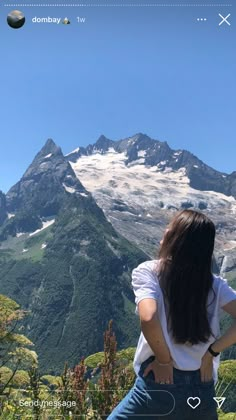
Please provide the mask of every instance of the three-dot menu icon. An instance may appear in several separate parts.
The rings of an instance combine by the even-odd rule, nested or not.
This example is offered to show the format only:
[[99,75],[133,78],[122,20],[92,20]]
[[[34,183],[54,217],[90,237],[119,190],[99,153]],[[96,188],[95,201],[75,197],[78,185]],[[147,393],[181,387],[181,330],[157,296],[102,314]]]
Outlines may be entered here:
[[196,19],[198,20],[196,21],[201,22],[206,22],[207,20],[207,18],[205,18],[201,17],[200,19],[200,17]]

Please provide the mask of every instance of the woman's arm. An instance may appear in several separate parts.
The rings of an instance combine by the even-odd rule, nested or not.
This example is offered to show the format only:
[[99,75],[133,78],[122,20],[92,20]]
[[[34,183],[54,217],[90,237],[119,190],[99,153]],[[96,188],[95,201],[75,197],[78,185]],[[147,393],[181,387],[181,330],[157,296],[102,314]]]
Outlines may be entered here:
[[[233,300],[221,308],[226,312],[230,314],[234,320],[232,325],[219,339],[214,342],[211,347],[213,351],[217,352],[221,352],[232,345],[236,343],[236,300]],[[201,372],[201,379],[203,382],[208,381],[212,379],[213,367],[213,357],[208,350],[203,357],[200,370]]]
[[146,368],[143,374],[144,378],[151,371],[153,371],[155,382],[160,383],[169,384],[173,384],[173,366],[171,356],[163,334],[161,325],[159,319],[157,309],[157,301],[154,299],[145,298],[138,303],[138,307],[139,311],[141,328],[144,336],[145,337],[155,356],[154,361],[149,364]]
[[221,352],[227,348],[234,344],[236,344],[236,299],[223,306],[222,308],[224,311],[231,315],[234,320],[233,323],[225,333],[212,345],[212,350],[216,352]]
[[155,356],[154,361],[149,364],[145,370],[143,376],[145,377],[152,370],[155,378],[155,382],[162,383],[173,383],[173,366],[169,350],[164,338],[160,322],[158,316],[158,309],[157,305],[159,294],[157,282],[157,279],[154,272],[155,261],[148,261],[139,265],[132,273],[132,284],[135,296],[135,300],[140,318],[141,327],[143,334],[147,341]]
[[140,320],[141,327],[142,331],[156,358],[159,362],[164,364],[171,362],[171,356],[163,334],[157,311],[157,300],[147,298],[140,301],[138,305]]

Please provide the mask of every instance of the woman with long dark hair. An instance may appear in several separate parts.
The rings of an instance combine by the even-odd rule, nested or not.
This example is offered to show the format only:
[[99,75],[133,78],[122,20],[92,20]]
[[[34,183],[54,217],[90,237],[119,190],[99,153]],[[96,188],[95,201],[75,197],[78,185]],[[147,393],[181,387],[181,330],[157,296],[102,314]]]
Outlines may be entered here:
[[[133,363],[137,377],[134,385],[130,391],[109,416],[106,420],[146,420],[150,419],[167,420],[217,420],[217,404],[214,398],[220,354],[223,350],[236,343],[236,293],[223,278],[212,274],[212,260],[215,236],[215,227],[213,222],[202,213],[192,210],[185,210],[176,214],[166,230],[160,247],[158,260],[146,261],[132,271],[132,284],[135,295],[136,311],[140,318],[141,331]],[[219,318],[220,308],[235,318],[232,326],[220,337]]]

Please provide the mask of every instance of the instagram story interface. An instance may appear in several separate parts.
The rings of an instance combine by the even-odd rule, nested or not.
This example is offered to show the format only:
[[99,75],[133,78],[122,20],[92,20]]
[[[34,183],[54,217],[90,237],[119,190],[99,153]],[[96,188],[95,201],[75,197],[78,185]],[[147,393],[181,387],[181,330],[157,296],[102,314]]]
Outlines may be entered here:
[[235,6],[233,2],[195,1],[99,0],[79,2],[0,2],[1,61],[0,232],[0,417],[4,419],[103,419],[236,420],[236,173],[235,119],[236,107]]

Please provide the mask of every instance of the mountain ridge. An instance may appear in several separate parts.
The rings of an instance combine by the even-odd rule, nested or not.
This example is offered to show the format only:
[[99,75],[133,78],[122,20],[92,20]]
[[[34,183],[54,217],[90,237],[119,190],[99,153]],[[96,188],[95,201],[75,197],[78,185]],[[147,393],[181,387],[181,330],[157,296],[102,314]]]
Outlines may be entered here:
[[[124,139],[115,141],[108,139],[102,134],[94,144],[90,144],[86,147],[79,147],[77,152],[67,154],[66,157],[70,162],[76,162],[82,156],[90,155],[94,153],[106,153],[112,146],[116,152],[121,153],[125,151],[127,156],[126,165],[131,164],[139,160],[140,164],[148,166],[158,166],[158,170],[163,171],[167,168],[170,168],[174,171],[178,171],[181,167],[186,167],[186,173],[189,178],[191,187],[197,189],[205,191],[210,190],[222,193],[228,196],[232,195],[236,198],[236,170],[230,174],[218,171],[206,164],[196,156],[187,150],[181,149],[174,150],[169,147],[168,143],[153,139],[143,133],[139,133],[135,135]],[[141,150],[147,153],[140,159],[139,153]]]

